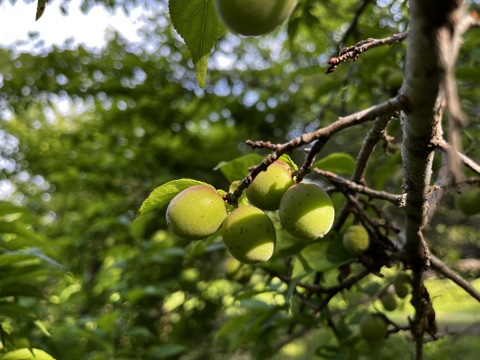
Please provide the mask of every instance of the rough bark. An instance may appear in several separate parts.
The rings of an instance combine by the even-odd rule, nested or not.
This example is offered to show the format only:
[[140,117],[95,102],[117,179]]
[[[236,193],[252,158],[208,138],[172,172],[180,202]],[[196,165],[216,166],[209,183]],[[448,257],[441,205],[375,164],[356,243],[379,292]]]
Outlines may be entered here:
[[454,39],[456,13],[463,5],[463,1],[455,0],[410,0],[410,18],[409,41],[405,70],[405,80],[400,91],[407,108],[403,117],[403,143],[402,148],[404,188],[406,195],[405,218],[405,248],[409,265],[414,272],[412,302],[417,312],[412,322],[412,331],[416,344],[416,359],[422,359],[423,335],[427,332],[431,334],[436,331],[433,311],[428,293],[423,284],[424,271],[429,267],[429,252],[423,236],[423,230],[426,224],[428,200],[431,182],[434,141],[436,137],[437,123],[440,119],[439,114],[445,101],[445,77],[452,62],[446,63],[442,57],[442,50],[446,48],[440,41],[449,41],[445,34],[451,34],[450,38]]

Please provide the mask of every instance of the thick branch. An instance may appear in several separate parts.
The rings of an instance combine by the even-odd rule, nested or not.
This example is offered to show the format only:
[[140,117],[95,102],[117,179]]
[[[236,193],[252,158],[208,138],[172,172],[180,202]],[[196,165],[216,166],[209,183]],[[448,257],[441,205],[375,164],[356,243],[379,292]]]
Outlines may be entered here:
[[439,41],[446,38],[440,35],[447,31],[453,32],[456,25],[454,16],[460,5],[458,0],[448,0],[440,2],[433,0],[410,0],[410,18],[409,41],[405,70],[405,80],[400,92],[407,100],[408,108],[403,119],[403,140],[402,149],[404,188],[406,193],[405,220],[406,253],[408,262],[414,273],[412,299],[412,303],[417,311],[412,322],[412,332],[416,345],[416,359],[422,359],[423,349],[423,334],[434,330],[434,325],[430,320],[434,315],[431,303],[423,282],[424,272],[429,262],[429,254],[422,232],[427,220],[427,203],[432,172],[433,148],[432,143],[436,135],[438,117],[436,116],[444,100],[444,92],[439,90],[448,71],[446,64],[441,58]]

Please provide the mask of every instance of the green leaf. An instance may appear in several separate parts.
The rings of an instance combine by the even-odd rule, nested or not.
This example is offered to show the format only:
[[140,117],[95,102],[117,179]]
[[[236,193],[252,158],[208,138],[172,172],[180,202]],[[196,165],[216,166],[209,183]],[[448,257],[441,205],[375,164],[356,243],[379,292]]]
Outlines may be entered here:
[[0,216],[3,215],[13,214],[22,213],[28,213],[29,211],[25,208],[23,208],[6,201],[0,201]]
[[212,48],[215,43],[225,32],[225,28],[217,16],[213,0],[169,0],[169,10],[173,26],[178,33],[184,40],[192,56],[193,61],[198,83],[201,88],[204,88],[206,81],[206,77],[208,65],[208,57]]
[[346,251],[339,236],[330,236],[312,244],[304,248],[294,262],[294,267],[292,277],[297,276],[303,273],[307,273],[311,270],[320,272],[327,271],[340,266],[346,263],[350,260],[350,256]]
[[349,174],[353,173],[355,166],[355,159],[351,155],[344,153],[333,153],[315,162],[313,165],[314,168],[318,168],[322,170],[345,174]]
[[191,179],[178,179],[166,183],[158,187],[154,190],[152,192],[142,204],[139,210],[139,216],[144,215],[168,203],[180,192],[192,186],[199,185],[206,185],[210,186],[209,184],[199,181]]
[[187,347],[181,344],[162,344],[164,345],[155,346],[149,349],[147,359],[164,359],[173,357],[178,355],[186,351]]
[[45,324],[41,321],[37,319],[37,320],[34,321],[35,326],[39,329],[44,336],[50,337],[51,335],[48,330]]
[[217,165],[213,170],[219,170],[219,168],[229,182],[243,179],[248,173],[248,168],[257,165],[262,162],[263,158],[262,156],[256,153],[251,153],[239,157],[227,162],[222,162]]
[[295,162],[291,159],[289,155],[285,154],[282,154],[278,160],[283,162],[289,165],[291,169],[296,170],[298,170],[298,167]]
[[48,0],[38,0],[37,4],[37,8],[35,18],[36,21],[40,19],[40,18],[43,14],[45,10],[46,6],[46,4]]

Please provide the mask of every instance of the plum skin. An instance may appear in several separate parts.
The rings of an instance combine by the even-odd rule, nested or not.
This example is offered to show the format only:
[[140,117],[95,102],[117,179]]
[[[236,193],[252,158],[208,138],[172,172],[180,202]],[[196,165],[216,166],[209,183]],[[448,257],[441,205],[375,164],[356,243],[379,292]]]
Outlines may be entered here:
[[298,0],[216,0],[215,5],[217,13],[222,21],[232,32],[247,36],[257,36],[270,32],[286,20],[292,11]]
[[360,325],[360,333],[363,339],[369,342],[376,342],[385,339],[387,332],[387,325],[384,319],[379,316],[375,314],[367,313],[362,319]]
[[222,235],[225,245],[232,256],[243,263],[252,264],[268,261],[273,254],[276,243],[276,235],[274,226],[270,218],[260,209],[251,205],[244,205],[236,209],[229,214],[225,220],[222,227]]
[[353,225],[346,229],[342,239],[343,244],[348,253],[353,256],[357,256],[362,253],[368,248],[369,244],[369,237],[368,233],[365,228],[361,225]]
[[277,210],[279,207],[281,199],[285,192],[295,183],[292,177],[292,171],[289,165],[280,161],[275,161],[268,167],[266,171],[262,172],[256,176],[246,191],[247,197],[252,205],[264,210]]
[[281,223],[284,229],[292,235],[301,239],[312,241],[322,237],[329,232],[333,224],[335,212],[332,202],[328,194],[320,187],[312,183],[298,183],[289,188],[285,193],[280,202],[279,213]]
[[213,187],[206,185],[195,185],[184,190],[179,193],[172,199],[167,208],[166,215],[167,225],[175,235],[188,240],[197,240],[205,238],[215,233],[220,227],[227,215],[226,207],[223,199]]

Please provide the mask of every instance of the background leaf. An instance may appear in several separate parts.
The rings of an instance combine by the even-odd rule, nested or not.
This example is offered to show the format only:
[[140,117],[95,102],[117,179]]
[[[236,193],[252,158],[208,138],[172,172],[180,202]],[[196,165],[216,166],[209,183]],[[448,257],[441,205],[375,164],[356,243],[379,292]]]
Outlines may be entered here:
[[248,168],[259,164],[263,160],[262,156],[256,153],[251,153],[239,157],[227,162],[222,162],[218,164],[215,168],[215,170],[220,169],[229,182],[243,179],[248,173]]
[[346,153],[339,152],[333,153],[326,156],[319,160],[314,163],[313,167],[328,171],[345,174],[349,174],[352,173],[355,167],[355,159],[350,155]]

